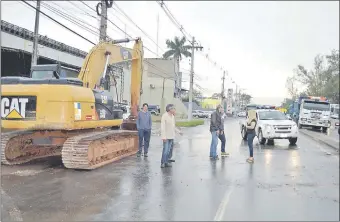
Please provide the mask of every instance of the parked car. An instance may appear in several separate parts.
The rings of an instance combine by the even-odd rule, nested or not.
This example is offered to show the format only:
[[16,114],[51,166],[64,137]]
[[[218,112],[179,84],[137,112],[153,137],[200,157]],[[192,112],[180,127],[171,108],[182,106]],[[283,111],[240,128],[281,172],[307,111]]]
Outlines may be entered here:
[[157,105],[149,105],[148,107],[148,111],[153,115],[157,115],[157,117],[160,113],[160,107]]
[[240,112],[238,112],[237,115],[239,117],[246,117],[246,112],[242,111]]
[[128,105],[124,106],[123,113],[123,119],[127,119],[130,115],[130,106],[126,106]]

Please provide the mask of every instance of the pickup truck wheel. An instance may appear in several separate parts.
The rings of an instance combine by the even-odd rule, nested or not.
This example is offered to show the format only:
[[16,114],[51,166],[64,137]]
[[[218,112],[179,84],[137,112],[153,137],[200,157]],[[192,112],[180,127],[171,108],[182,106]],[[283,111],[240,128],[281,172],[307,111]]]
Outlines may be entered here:
[[267,144],[270,145],[274,145],[274,139],[268,139]]
[[241,134],[243,140],[247,140],[247,133],[245,127],[242,127]]
[[325,133],[326,133],[328,128],[326,127],[322,127],[322,132]]
[[289,141],[290,145],[296,145],[297,139],[298,138],[289,138]]
[[267,139],[263,138],[262,130],[260,129],[259,128],[258,139],[260,144],[263,145],[265,144],[266,140]]
[[302,129],[302,126],[299,122],[298,124],[298,128],[301,129]]

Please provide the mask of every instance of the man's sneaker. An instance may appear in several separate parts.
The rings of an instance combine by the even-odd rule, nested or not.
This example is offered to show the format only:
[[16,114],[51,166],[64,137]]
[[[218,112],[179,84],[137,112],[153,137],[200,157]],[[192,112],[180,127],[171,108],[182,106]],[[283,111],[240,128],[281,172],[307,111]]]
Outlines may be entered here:
[[164,163],[162,165],[161,163],[161,168],[165,168],[166,167]]
[[148,157],[148,154],[146,153],[144,153],[144,157]]
[[172,167],[171,163],[165,163],[165,167]]
[[224,157],[229,156],[229,153],[223,152],[221,152],[221,157]]
[[137,155],[137,157],[140,157],[141,155],[142,154],[138,152]]
[[175,160],[174,159],[170,159],[169,162],[175,162]]

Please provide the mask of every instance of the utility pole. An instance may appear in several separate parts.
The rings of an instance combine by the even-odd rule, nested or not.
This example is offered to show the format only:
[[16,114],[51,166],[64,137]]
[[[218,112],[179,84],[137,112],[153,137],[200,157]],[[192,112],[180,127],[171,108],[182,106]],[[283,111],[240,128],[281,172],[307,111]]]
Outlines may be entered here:
[[105,0],[101,0],[101,12],[100,29],[100,34],[99,41],[104,41],[106,40],[107,32],[107,7],[106,2]]
[[226,71],[224,71],[223,73],[222,82],[221,95],[222,103],[223,101],[223,97],[225,93],[225,77]]
[[236,83],[236,100],[237,112],[241,111],[240,110],[239,96],[238,91],[238,86]]
[[196,48],[196,50],[198,49],[202,50],[204,48],[201,46],[195,46],[195,37],[193,37],[192,39],[192,43],[191,50],[192,48],[191,57],[191,65],[190,82],[189,97],[188,114],[188,119],[189,121],[192,120],[192,109],[193,91],[193,86],[194,68],[194,53]]
[[31,68],[35,65],[37,65],[38,55],[38,42],[39,34],[38,29],[39,31],[39,26],[40,8],[40,0],[37,0],[36,11],[35,23],[34,34],[33,50],[31,60]]

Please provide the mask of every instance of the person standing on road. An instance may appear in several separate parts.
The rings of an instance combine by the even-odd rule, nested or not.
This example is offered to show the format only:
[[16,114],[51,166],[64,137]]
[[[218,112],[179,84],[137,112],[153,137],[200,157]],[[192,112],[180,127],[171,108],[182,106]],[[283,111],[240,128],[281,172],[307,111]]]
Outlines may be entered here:
[[148,151],[151,133],[152,121],[150,112],[148,112],[148,104],[146,103],[144,103],[141,111],[139,111],[137,121],[136,120],[138,133],[139,141],[139,150],[137,154],[138,157],[142,155],[143,144],[144,142],[144,157],[148,157]]
[[226,139],[224,129],[224,120],[226,117],[226,116],[223,110],[222,109],[221,118],[220,133],[218,138],[220,139],[221,143],[221,157],[227,156],[230,154],[226,152],[225,151]]
[[174,117],[175,112],[175,108],[173,104],[168,104],[166,107],[166,112],[162,115],[161,122],[161,136],[163,143],[163,148],[161,160],[161,168],[167,167],[171,167],[171,164],[169,160],[169,156],[171,147],[172,147],[175,136],[175,115]]
[[[173,150],[175,142],[174,140],[170,148],[169,155],[169,162],[175,162],[175,160],[173,158]],[[181,135],[183,135],[181,131],[180,130],[176,128],[176,125],[175,127],[175,132]],[[176,110],[174,107],[173,114],[173,115],[176,121]]]
[[249,150],[250,156],[247,160],[247,162],[252,163],[254,162],[253,153],[253,141],[255,137],[255,129],[257,122],[256,115],[257,117],[256,111],[254,110],[250,110],[246,113],[248,114],[247,123],[247,127],[246,125],[247,131],[247,139]]
[[223,109],[221,105],[218,105],[216,109],[217,110],[213,112],[211,116],[210,127],[210,131],[212,135],[212,139],[210,147],[210,158],[212,158],[214,160],[218,160],[217,149],[218,142],[218,138],[220,134],[220,130],[222,129],[222,121],[221,117]]

